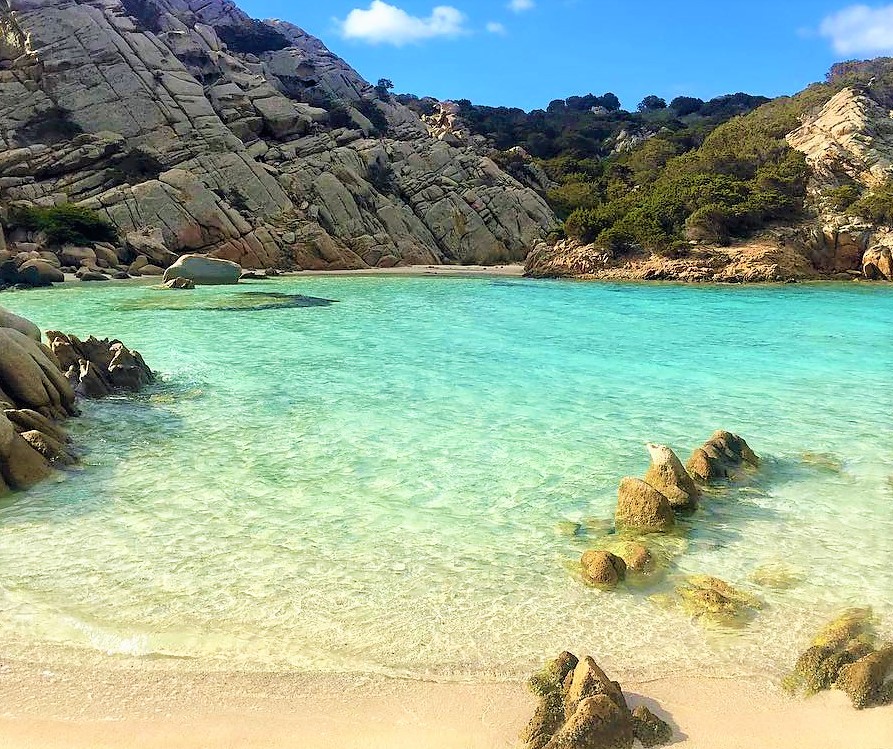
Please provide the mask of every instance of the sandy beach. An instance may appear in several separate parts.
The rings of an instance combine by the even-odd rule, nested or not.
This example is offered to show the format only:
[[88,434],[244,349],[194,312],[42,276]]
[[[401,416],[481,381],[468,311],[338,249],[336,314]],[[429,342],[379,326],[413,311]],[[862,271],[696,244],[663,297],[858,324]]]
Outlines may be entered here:
[[[386,679],[373,676],[185,671],[156,664],[145,668],[139,661],[114,659],[115,665],[81,668],[59,667],[38,663],[0,661],[0,747],[7,749],[165,749],[301,747],[305,749],[495,749],[515,746],[536,702],[521,683],[456,684]],[[721,680],[692,677],[676,677],[641,683],[623,684],[631,707],[644,703],[674,726],[674,746],[687,749],[780,749],[889,749],[893,744],[893,707],[856,712],[841,692],[826,692],[810,699],[790,698],[765,679]]]

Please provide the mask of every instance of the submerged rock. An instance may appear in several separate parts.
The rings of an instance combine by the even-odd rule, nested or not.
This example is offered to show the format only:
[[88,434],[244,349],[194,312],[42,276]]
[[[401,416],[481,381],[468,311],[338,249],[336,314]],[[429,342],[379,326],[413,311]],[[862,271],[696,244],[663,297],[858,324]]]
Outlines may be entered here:
[[666,497],[644,481],[626,476],[621,482],[618,492],[618,502],[615,516],[615,520],[618,526],[639,531],[643,533],[664,532],[672,528],[676,524],[672,507]]
[[649,548],[643,544],[637,542],[627,541],[617,543],[613,548],[613,552],[619,556],[625,563],[628,572],[640,575],[649,575],[656,571],[658,565],[657,560]]
[[701,447],[696,449],[686,465],[687,472],[696,479],[705,483],[731,478],[744,466],[759,467],[759,459],[743,438],[726,431],[718,431]]
[[759,599],[735,588],[724,581],[710,576],[690,576],[676,590],[682,601],[683,609],[696,618],[702,618],[724,626],[740,626],[748,621],[762,605]]
[[666,446],[649,443],[647,447],[651,458],[651,464],[644,477],[644,481],[665,496],[674,510],[683,511],[695,510],[700,495],[700,491],[692,478],[685,469],[673,450]]
[[580,661],[570,653],[564,652],[530,680],[531,689],[541,699],[535,714],[522,736],[525,749],[631,749],[638,734],[641,741],[653,740],[647,747],[667,742],[672,738],[668,725],[664,731],[654,721],[663,722],[652,715],[637,711],[637,719],[630,711],[620,685],[610,680],[591,656]]
[[195,282],[189,279],[178,276],[167,281],[163,284],[165,288],[177,290],[194,290],[196,286]]

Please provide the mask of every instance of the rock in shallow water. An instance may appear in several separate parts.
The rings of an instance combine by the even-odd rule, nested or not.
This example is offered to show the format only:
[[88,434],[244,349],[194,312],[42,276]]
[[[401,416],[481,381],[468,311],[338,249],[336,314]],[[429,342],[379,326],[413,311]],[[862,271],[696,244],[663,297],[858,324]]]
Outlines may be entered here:
[[668,531],[675,525],[675,517],[669,501],[665,496],[648,484],[636,478],[626,477],[621,482],[618,492],[618,502],[615,516],[615,520],[618,526],[646,533]]
[[673,450],[666,446],[649,443],[647,447],[651,458],[651,464],[644,477],[644,481],[665,496],[674,510],[683,511],[690,511],[696,508],[700,493],[693,479],[685,469]]
[[138,391],[153,381],[154,375],[138,352],[127,349],[120,341],[107,339],[101,340],[91,337],[83,341],[73,335],[69,336],[56,331],[48,331],[47,336],[53,351],[78,395],[88,398],[99,398],[107,396],[115,390]]
[[737,471],[746,465],[753,467],[759,467],[759,459],[742,437],[723,430],[716,432],[702,447],[695,450],[686,466],[687,472],[700,481],[707,483],[712,481],[733,478]]
[[581,563],[583,578],[588,584],[608,589],[612,589],[625,579],[627,567],[625,562],[622,558],[604,550],[586,551],[582,556]]

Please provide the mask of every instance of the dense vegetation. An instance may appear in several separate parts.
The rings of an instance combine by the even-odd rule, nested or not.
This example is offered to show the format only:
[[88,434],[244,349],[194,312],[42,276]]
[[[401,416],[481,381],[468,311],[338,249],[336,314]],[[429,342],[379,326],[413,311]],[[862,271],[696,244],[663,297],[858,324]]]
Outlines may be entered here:
[[[547,109],[526,113],[518,109],[476,106],[467,101],[458,102],[461,116],[473,132],[488,137],[498,150],[493,155],[500,165],[521,179],[526,157],[513,147],[519,146],[541,166],[555,186],[546,193],[548,201],[564,223],[565,234],[618,254],[635,247],[672,255],[685,252],[692,240],[726,243],[774,222],[794,220],[803,213],[809,169],[802,154],[789,147],[784,137],[798,126],[801,116],[819,108],[845,86],[871,86],[871,95],[887,107],[893,104],[884,97],[893,90],[893,59],[836,64],[822,84],[815,84],[796,96],[772,100],[737,93],[706,102],[693,97],[678,97],[669,103],[656,96],[645,97],[634,113],[623,111],[613,95],[574,97],[550,103]],[[824,196],[834,207],[874,220],[893,221],[893,187],[862,196],[856,185],[843,185]],[[403,96],[404,102],[420,110],[429,102]]]
[[60,206],[44,208],[21,207],[12,209],[8,225],[31,231],[39,231],[45,234],[49,243],[58,245],[67,244],[81,245],[100,241],[113,242],[117,241],[117,230],[112,224],[95,211],[72,204],[65,204]]

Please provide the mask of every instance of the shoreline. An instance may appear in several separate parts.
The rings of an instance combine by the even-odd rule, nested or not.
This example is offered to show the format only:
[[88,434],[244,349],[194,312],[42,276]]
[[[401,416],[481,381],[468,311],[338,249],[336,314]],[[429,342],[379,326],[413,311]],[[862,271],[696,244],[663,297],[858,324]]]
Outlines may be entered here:
[[[113,666],[77,670],[35,662],[0,661],[0,745],[7,749],[197,749],[201,747],[301,747],[305,749],[416,749],[492,749],[514,747],[537,702],[521,682],[444,683],[402,680],[373,676],[266,672],[185,672],[142,668],[129,659]],[[767,679],[717,679],[683,676],[623,684],[631,708],[643,703],[674,727],[674,746],[684,749],[832,749],[847,745],[863,749],[888,749],[893,743],[893,707],[856,711],[842,692],[826,692],[808,699],[789,697]]]

